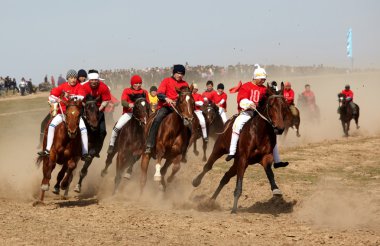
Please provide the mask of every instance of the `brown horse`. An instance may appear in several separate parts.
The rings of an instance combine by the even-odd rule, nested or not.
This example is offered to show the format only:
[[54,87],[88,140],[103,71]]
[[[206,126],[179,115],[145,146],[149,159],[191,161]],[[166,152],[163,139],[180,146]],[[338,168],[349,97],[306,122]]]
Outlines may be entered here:
[[[210,102],[202,106],[202,112],[205,117],[206,124],[207,130],[207,134],[210,139],[216,140],[218,136],[217,134],[223,131],[224,125],[223,121],[219,113],[219,109],[217,105],[214,103],[210,101]],[[196,156],[200,155],[199,154],[196,143],[197,143],[197,139],[202,137],[202,133],[199,129],[197,138],[194,141],[193,151]],[[203,156],[202,161],[207,161],[206,151],[208,146],[207,142],[203,141]]]
[[[286,117],[285,122],[284,138],[285,136],[286,138],[287,133],[290,127],[291,128],[295,128],[296,130],[296,136],[298,137],[302,136],[299,134],[300,120],[300,112],[297,107],[296,108],[293,104],[295,112],[294,116],[291,112],[291,114],[286,114],[290,117]],[[290,108],[288,105],[289,110],[290,112]]]
[[[284,119],[289,112],[284,98],[282,94],[276,95],[268,86],[266,99],[261,104],[258,109],[259,115],[256,115],[245,124],[240,134],[240,139],[238,143],[238,147],[233,164],[223,177],[217,189],[214,193],[211,199],[215,200],[222,189],[229,181],[233,176],[237,175],[237,179],[236,188],[234,194],[234,203],[232,212],[236,213],[238,200],[242,192],[242,184],[244,173],[249,164],[259,163],[263,166],[270,184],[273,195],[280,195],[282,194],[275,182],[274,175],[271,166],[273,159],[273,149],[276,143],[276,134],[280,134],[284,131],[285,125]],[[220,135],[215,143],[213,150],[207,162],[204,166],[202,172],[194,179],[192,183],[194,187],[199,186],[205,174],[212,169],[213,163],[223,155],[229,153],[229,147],[232,131],[232,125],[236,117],[227,121],[224,132]],[[283,90],[283,82],[280,89]]]
[[112,153],[107,155],[106,164],[105,168],[102,170],[101,175],[103,177],[107,174],[107,170],[110,165],[115,154],[118,153],[116,171],[114,193],[115,194],[121,181],[121,177],[127,167],[127,171],[128,177],[132,172],[133,166],[135,162],[139,160],[145,148],[145,135],[144,128],[146,124],[150,111],[150,104],[143,98],[139,98],[135,101],[133,109],[132,118],[124,125],[119,134],[116,140],[115,151]]
[[[80,177],[78,182],[74,190],[75,192],[79,193],[81,192],[82,182],[88,173],[88,169],[92,162],[94,157],[99,150],[96,148],[99,148],[99,142],[101,142],[100,135],[99,126],[100,116],[100,112],[96,104],[100,97],[96,98],[90,95],[87,95],[85,101],[86,101],[84,105],[83,116],[84,122],[86,126],[88,134],[88,146],[90,158],[85,161],[82,168],[80,172]],[[59,185],[59,183],[56,184]]]
[[[156,137],[156,143],[154,152],[150,154],[145,153],[142,155],[141,168],[141,177],[140,181],[141,191],[142,192],[147,180],[147,171],[150,158],[155,155],[157,161],[156,168],[156,172],[154,176],[154,181],[160,181],[164,191],[166,187],[165,175],[169,166],[173,163],[172,172],[167,181],[169,183],[174,179],[174,175],[180,170],[180,162],[185,155],[192,137],[193,124],[199,124],[194,112],[195,104],[192,94],[193,86],[189,87],[182,87],[177,91],[179,95],[175,106],[172,105],[174,112],[173,112],[166,116],[159,126],[158,133]],[[145,130],[146,136],[152,123],[155,115],[152,115],[149,120]],[[163,158],[167,159],[161,168],[161,162]]]
[[[55,130],[53,145],[50,151],[50,155],[45,157],[38,157],[36,164],[38,165],[43,161],[43,177],[41,185],[40,203],[44,200],[45,191],[49,190],[51,174],[57,163],[62,165],[62,169],[58,176],[58,179],[65,176],[60,184],[60,189],[66,190],[64,195],[67,195],[69,185],[72,179],[73,175],[72,173],[81,157],[81,137],[79,127],[79,123],[82,105],[82,100],[71,100],[67,103],[64,122],[58,125]],[[46,128],[45,133],[43,148],[46,149],[47,135],[47,130]]]
[[349,136],[348,131],[349,133],[350,126],[350,122],[353,118],[354,119],[356,124],[356,128],[358,129],[360,128],[358,124],[359,117],[360,113],[360,109],[358,105],[354,103],[354,106],[356,111],[354,114],[354,109],[348,104],[351,102],[346,100],[346,95],[342,93],[338,93],[339,105],[339,110],[340,118],[345,136]]

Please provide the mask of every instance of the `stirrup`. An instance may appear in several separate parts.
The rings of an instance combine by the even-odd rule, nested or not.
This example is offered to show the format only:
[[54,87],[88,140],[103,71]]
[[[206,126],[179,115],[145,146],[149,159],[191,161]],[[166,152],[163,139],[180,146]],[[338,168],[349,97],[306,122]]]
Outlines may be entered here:
[[46,150],[42,151],[41,151],[37,153],[38,155],[42,157],[49,156],[50,155],[50,151]]
[[145,154],[150,154],[152,150],[151,151],[151,147],[146,147],[145,152]]
[[235,155],[228,155],[225,160],[228,162],[229,161],[235,157]]

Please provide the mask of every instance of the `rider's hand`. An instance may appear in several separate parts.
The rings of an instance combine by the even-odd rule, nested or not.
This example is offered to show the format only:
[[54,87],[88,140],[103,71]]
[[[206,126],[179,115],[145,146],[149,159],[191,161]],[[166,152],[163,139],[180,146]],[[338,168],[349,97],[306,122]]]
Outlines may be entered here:
[[256,109],[256,104],[254,103],[253,102],[250,106],[251,109]]
[[166,96],[165,100],[168,104],[175,105],[175,104],[174,100],[171,99],[167,97]]
[[129,103],[128,106],[129,108],[133,108],[134,106],[134,104],[133,103]]

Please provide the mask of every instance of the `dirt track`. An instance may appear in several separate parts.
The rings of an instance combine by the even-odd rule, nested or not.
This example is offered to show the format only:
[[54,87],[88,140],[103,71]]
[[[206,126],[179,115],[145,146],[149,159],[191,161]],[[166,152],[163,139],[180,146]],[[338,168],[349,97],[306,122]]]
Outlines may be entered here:
[[[369,123],[362,117],[363,127],[359,130],[352,130],[353,137],[343,138],[335,113],[328,132],[322,125],[323,132],[315,132],[315,126],[302,125],[300,139],[296,139],[292,131],[286,141],[280,140],[280,151],[283,159],[292,163],[286,168],[275,171],[277,183],[284,194],[283,199],[274,199],[264,172],[260,166],[248,167],[245,177],[237,215],[231,215],[235,178],[230,182],[221,193],[214,205],[207,202],[229,165],[221,159],[206,177],[200,187],[195,190],[191,185],[191,180],[202,167],[201,157],[190,157],[164,196],[156,187],[150,174],[150,181],[143,196],[139,198],[138,191],[139,167],[135,166],[132,180],[122,182],[123,189],[115,196],[111,195],[113,183],[114,167],[105,179],[100,178],[100,171],[104,164],[103,156],[94,162],[84,183],[83,192],[78,198],[71,188],[68,200],[62,200],[49,191],[45,206],[33,207],[41,178],[41,170],[36,170],[32,160],[35,156],[37,140],[36,128],[46,112],[24,110],[43,107],[46,103],[46,98],[35,98],[27,103],[17,100],[0,103],[1,123],[0,141],[2,158],[0,169],[0,244],[11,245],[71,244],[90,245],[98,244],[135,245],[157,244],[162,245],[312,245],[380,245],[380,141],[379,128],[369,130],[377,121]],[[16,114],[8,114],[16,110],[24,113]],[[78,180],[77,175],[73,182]]]

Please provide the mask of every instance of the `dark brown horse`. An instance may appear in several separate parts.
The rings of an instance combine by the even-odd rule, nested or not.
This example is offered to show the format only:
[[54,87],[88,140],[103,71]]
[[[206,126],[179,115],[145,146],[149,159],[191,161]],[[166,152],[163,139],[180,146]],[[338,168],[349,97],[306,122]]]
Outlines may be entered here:
[[[348,104],[351,102],[346,100],[346,95],[342,93],[338,93],[339,106],[339,110],[340,118],[345,136],[349,136],[348,131],[349,133],[350,126],[350,122],[353,118],[355,120],[356,128],[359,129],[358,121],[359,119],[360,109],[358,105],[354,103],[354,107],[356,107],[355,109],[351,108],[352,107]],[[354,110],[356,111],[354,115]]]
[[99,99],[94,97],[90,95],[87,95],[85,101],[83,112],[83,116],[84,122],[86,126],[88,134],[88,147],[90,158],[85,161],[82,168],[80,172],[80,177],[78,182],[74,190],[75,192],[79,193],[81,192],[82,182],[88,173],[88,169],[92,162],[97,152],[98,154],[99,142],[101,141],[100,136],[99,126],[100,116],[100,112],[96,104]]
[[[217,133],[219,133],[223,131],[224,125],[223,121],[219,113],[219,109],[217,105],[211,101],[202,106],[202,112],[205,117],[207,132],[207,134],[210,140],[211,139],[216,140],[218,136]],[[197,139],[202,137],[202,133],[199,129],[197,138],[194,141],[193,151],[196,156],[200,155],[199,154],[196,143],[197,143]],[[208,146],[207,142],[203,141],[203,147],[202,145],[203,152],[203,156],[202,160],[207,161],[206,151]]]
[[139,98],[135,101],[133,109],[132,118],[124,125],[119,134],[116,140],[115,151],[112,153],[107,155],[106,164],[105,168],[101,172],[102,178],[107,174],[107,170],[110,165],[115,154],[118,153],[116,171],[114,193],[116,192],[121,181],[121,177],[127,167],[127,173],[128,177],[131,175],[134,163],[139,160],[141,156],[145,149],[145,134],[144,130],[150,111],[150,104],[143,98]]
[[[236,188],[234,194],[234,203],[232,212],[236,213],[238,200],[242,192],[242,186],[244,173],[248,165],[258,163],[262,165],[265,171],[270,184],[273,195],[280,195],[282,194],[275,182],[274,175],[271,167],[273,160],[273,149],[276,143],[276,134],[280,134],[284,131],[285,125],[284,119],[289,112],[284,98],[282,94],[276,95],[268,86],[266,98],[257,109],[261,114],[257,114],[245,124],[240,134],[237,152],[234,159],[234,163],[222,178],[218,187],[211,199],[215,200],[222,189],[229,181],[233,176],[237,175],[237,179]],[[232,131],[232,125],[235,117],[226,122],[225,130],[218,138],[215,144],[212,152],[206,164],[204,165],[203,170],[193,181],[193,187],[199,186],[205,174],[212,169],[213,163],[223,155],[228,154]],[[283,82],[280,89],[283,90]]]
[[[77,164],[81,157],[81,138],[79,126],[82,104],[82,100],[71,100],[67,103],[64,121],[56,127],[52,146],[50,151],[50,155],[45,157],[38,157],[36,164],[38,165],[43,161],[43,177],[41,187],[40,202],[43,202],[45,191],[49,190],[51,174],[57,163],[62,165],[62,169],[59,174],[57,180],[63,180],[60,184],[61,189],[65,190],[65,195],[67,195],[68,189],[73,176],[72,172],[76,168]],[[46,128],[45,133],[43,148],[46,149],[47,135],[47,130]]]
[[[193,86],[189,87],[181,87],[178,91],[179,96],[175,106],[172,106],[174,111],[164,118],[159,127],[158,133],[156,137],[156,144],[152,154],[148,154],[144,153],[142,156],[141,167],[142,170],[140,183],[142,192],[147,180],[147,172],[150,158],[155,156],[157,160],[156,168],[156,172],[154,176],[154,181],[160,181],[164,191],[166,187],[165,175],[169,166],[173,163],[172,172],[166,181],[170,183],[173,180],[174,176],[180,169],[180,163],[182,159],[186,154],[192,135],[193,124],[199,124],[194,112],[195,104],[192,94]],[[147,133],[155,115],[152,115],[149,120],[145,132]],[[163,158],[167,159],[161,168],[161,162]]]

